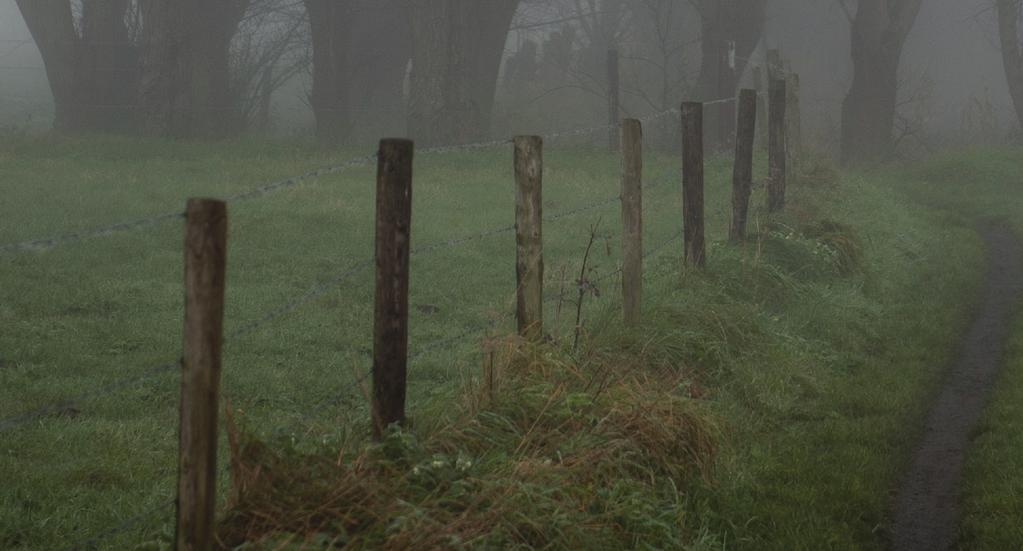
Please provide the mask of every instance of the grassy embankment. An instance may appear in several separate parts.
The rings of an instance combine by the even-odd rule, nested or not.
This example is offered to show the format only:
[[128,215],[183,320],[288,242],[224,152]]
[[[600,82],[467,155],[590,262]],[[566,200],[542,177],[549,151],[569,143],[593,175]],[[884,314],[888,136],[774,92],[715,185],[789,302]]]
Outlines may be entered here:
[[[891,188],[901,180],[890,174],[831,176],[821,171],[791,189],[789,212],[770,220],[758,213],[754,236],[744,249],[725,246],[729,162],[708,166],[709,266],[701,273],[678,266],[679,241],[649,259],[645,323],[635,330],[620,327],[615,283],[603,280],[584,306],[586,329],[579,351],[571,352],[572,304],[550,304],[552,344],[524,348],[506,336],[514,282],[514,239],[504,233],[417,257],[413,263],[413,349],[496,320],[482,364],[479,337],[416,358],[410,380],[412,428],[377,447],[363,447],[366,413],[353,373],[363,372],[370,331],[371,279],[366,271],[259,330],[227,344],[224,389],[250,442],[234,473],[260,463],[221,529],[229,540],[300,532],[364,547],[467,543],[473,547],[652,548],[869,548],[883,545],[887,507],[915,430],[968,313],[984,258],[977,239],[965,221]],[[0,294],[0,415],[6,417],[119,379],[178,355],[180,327],[180,226],[171,223],[36,253],[6,254]],[[173,497],[177,382],[169,373],[2,434],[1,478],[8,482],[0,499],[0,539],[8,548],[59,548]],[[247,144],[230,146],[62,140],[5,142],[0,147],[0,175],[4,182],[2,243],[172,209],[190,194],[228,195],[336,158],[311,149]],[[371,253],[372,170],[361,167],[231,207],[228,332],[303,293]],[[509,152],[499,151],[418,158],[413,236],[422,245],[507,224],[512,214]],[[553,148],[547,153],[546,208],[551,214],[616,194],[617,161],[604,154]],[[617,232],[617,209],[611,204],[546,225],[547,271],[553,292],[575,277],[591,224],[603,216],[603,231]],[[647,246],[657,246],[675,234],[679,225],[678,185],[662,185],[647,192]],[[167,537],[167,512],[102,544],[113,549]],[[648,182],[671,181],[678,170],[674,157],[649,155]],[[602,249],[594,276],[614,268],[617,242],[610,237],[610,257]],[[306,417],[312,406],[348,391],[340,405]]]

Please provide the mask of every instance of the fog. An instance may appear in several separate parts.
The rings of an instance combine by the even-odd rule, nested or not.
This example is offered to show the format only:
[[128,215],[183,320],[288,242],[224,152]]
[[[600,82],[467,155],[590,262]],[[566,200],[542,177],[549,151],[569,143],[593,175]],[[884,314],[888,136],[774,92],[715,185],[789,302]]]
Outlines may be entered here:
[[[998,46],[997,25],[990,2],[983,0],[930,0],[924,3],[904,49],[900,69],[900,80],[906,84],[899,92],[906,101],[916,96],[923,102],[926,130],[948,137],[957,136],[962,130],[962,114],[978,102],[989,103],[994,108],[1000,132],[1009,130],[1010,122],[1014,120]],[[836,1],[774,0],[768,3],[769,12],[765,40],[769,46],[781,48],[792,61],[793,69],[804,75],[802,83],[806,101],[804,108],[810,121],[821,131],[833,131],[838,123],[841,103],[851,80],[848,21]],[[986,139],[996,139],[1002,136],[989,135]]]
[[1023,133],[1023,0],[0,0],[0,460],[0,550],[249,549],[555,550],[684,549],[1023,549]]
[[[493,96],[493,106],[476,106],[481,132],[437,137],[439,142],[489,138],[519,132],[548,132],[607,122],[607,105],[602,55],[613,44],[621,51],[622,115],[639,117],[675,107],[685,99],[710,99],[701,94],[701,23],[696,2],[637,0],[587,2],[553,1],[519,1],[506,36],[496,85],[487,71],[470,76],[470,88],[483,82],[480,94]],[[911,134],[901,146],[932,148],[944,143],[1003,140],[1016,126],[998,45],[996,16],[988,0],[929,0],[923,4],[908,36],[899,64],[898,113],[894,134]],[[411,80],[418,73],[409,59],[413,46],[406,13],[386,2],[353,8],[346,28],[342,22],[333,32],[347,33],[349,73],[337,75],[338,82],[322,93],[345,96],[349,114],[320,123],[319,137],[338,142],[370,143],[383,134],[415,134],[415,113],[408,113]],[[739,86],[751,86],[751,66],[765,66],[767,49],[780,48],[786,69],[801,76],[803,128],[820,150],[831,151],[838,147],[842,102],[851,86],[850,22],[839,1],[769,0],[761,33]],[[229,134],[258,134],[282,137],[317,136],[315,68],[313,41],[301,2],[265,0],[251,6],[278,6],[277,14],[242,23],[231,47],[230,72],[241,72],[246,53],[279,36],[283,25],[294,19],[298,27],[287,51],[268,62],[273,74],[289,73],[259,106],[238,105],[238,97],[262,94],[258,75],[236,86],[232,109],[249,112]],[[0,126],[7,132],[43,132],[54,126],[55,107],[44,60],[14,0],[1,0],[0,5]],[[665,26],[671,54],[655,60],[658,45],[649,13],[669,9],[672,16]],[[550,66],[549,61],[567,39],[568,69]],[[465,13],[470,25],[494,9],[490,0]],[[390,77],[372,68],[379,58],[391,58]],[[528,53],[537,62],[520,78],[520,61]],[[126,119],[134,117],[131,104],[106,115]],[[498,37],[506,25],[496,20],[479,26],[477,33],[493,27]],[[395,12],[382,22],[374,20],[372,13],[394,8]],[[130,123],[99,129],[134,132]],[[140,45],[144,31],[132,28],[132,41]],[[604,13],[621,10],[612,23],[601,19]],[[81,0],[70,3],[77,17],[81,12]],[[324,126],[344,127],[325,132]],[[336,3],[354,6],[360,2]]]

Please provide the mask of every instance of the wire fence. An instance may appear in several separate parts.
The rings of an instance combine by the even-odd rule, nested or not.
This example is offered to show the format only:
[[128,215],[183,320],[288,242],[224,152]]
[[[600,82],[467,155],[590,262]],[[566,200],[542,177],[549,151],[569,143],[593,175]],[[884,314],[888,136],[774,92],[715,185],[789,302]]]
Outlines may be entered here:
[[[253,333],[272,322],[320,298],[354,276],[371,268],[375,258],[368,257],[354,263],[349,267],[319,283],[310,286],[307,290],[264,314],[228,332],[223,340],[225,344]],[[28,412],[0,420],[0,433],[28,424],[38,419],[70,409],[81,403],[112,394],[170,371],[180,366],[180,359],[159,364],[143,370],[138,374],[113,382],[100,388],[49,404]],[[477,233],[440,240],[412,250],[410,256],[421,256],[494,236],[514,232],[515,225],[487,229]],[[620,201],[618,195],[612,196],[578,207],[545,215],[543,221],[552,222],[592,211]],[[653,189],[663,185],[668,181],[658,181],[645,185],[643,189]]]
[[103,543],[113,538],[134,528],[143,521],[154,519],[159,513],[166,513],[175,506],[177,500],[171,499],[161,501],[154,506],[146,509],[132,516],[127,518],[121,523],[111,527],[90,538],[72,544],[67,551],[95,551]]
[[[476,322],[454,335],[433,340],[416,348],[409,353],[408,360],[410,365],[431,353],[449,350],[461,344],[466,344],[471,337],[478,336],[495,329],[503,323],[511,322],[514,318],[514,312],[508,312],[500,316]],[[280,427],[271,433],[271,438],[277,438],[304,422],[317,419],[324,410],[352,400],[360,395],[357,391],[364,390],[361,385],[372,375],[371,370],[364,370],[352,381],[341,385],[329,394],[317,402],[306,412],[301,412],[298,420]],[[576,285],[557,293],[549,292],[544,300],[547,304],[570,299],[580,290],[586,290],[586,283],[576,282]],[[682,231],[672,233],[670,237],[645,252],[642,258],[646,261],[658,255],[682,237]],[[623,272],[620,266],[613,270],[589,279],[589,283],[596,283],[611,280]],[[366,360],[370,360],[370,352],[365,352],[360,355]],[[611,296],[603,293],[600,298]]]
[[[0,253],[41,251],[68,244],[134,230],[157,226],[165,222],[184,219],[184,211],[176,210],[156,214],[148,217],[116,222],[111,224],[81,231],[29,239],[0,245]],[[354,158],[341,163],[320,168],[292,177],[265,184],[244,192],[237,193],[223,198],[229,203],[233,203],[251,200],[297,186],[303,182],[342,172],[355,167],[367,166],[376,160],[376,153]],[[510,143],[508,139],[502,140],[490,140],[456,145],[425,148],[416,153],[420,155],[439,155],[482,150],[496,147]],[[575,136],[581,136],[614,129],[613,125],[607,124],[545,134],[540,137],[553,141]],[[640,119],[647,122],[658,120],[679,112],[679,109],[671,109]]]
[[[177,359],[150,366],[136,373],[91,390],[0,420],[0,434],[25,426],[38,420],[72,410],[83,403],[107,396],[174,371],[180,367],[181,360]],[[352,263],[334,275],[310,286],[304,291],[265,313],[234,328],[225,335],[225,344],[248,336],[315,301],[374,265],[374,258],[365,258]],[[151,217],[121,222],[88,230],[0,245],[0,252],[38,251],[102,236],[144,228],[183,218],[183,212],[166,212]],[[371,370],[359,370],[353,377],[301,412],[299,420],[278,427],[271,434],[276,438],[292,430],[303,421],[320,418],[325,410],[358,398],[365,382],[371,375]],[[226,197],[227,202],[249,201],[297,185],[304,181],[371,164],[377,155],[367,155],[270,183]],[[455,334],[424,343],[409,353],[409,363],[420,361],[428,354],[451,349],[512,319],[515,314],[510,313],[469,324]],[[71,549],[96,549],[103,543],[155,517],[174,505],[174,500],[161,502],[88,539],[75,544]],[[411,256],[425,255],[515,231],[514,224],[485,229],[469,235],[452,236],[412,249]],[[544,215],[544,222],[552,222],[600,209],[620,201],[620,196],[614,195],[575,207]],[[427,155],[479,151],[507,144],[509,140],[492,140],[474,143],[423,149],[418,153]],[[546,134],[543,139],[554,140],[612,130],[617,126],[608,124]],[[682,237],[681,230],[643,254],[644,262],[662,252]],[[586,284],[578,280],[577,285],[547,296],[545,303],[568,300]],[[588,280],[590,284],[616,278],[623,272],[621,266]],[[641,119],[645,122],[657,121],[679,113],[680,109],[670,109]],[[644,185],[644,189],[652,189],[663,185],[671,179]],[[365,361],[370,355],[363,350],[355,350]],[[711,104],[735,100],[727,98]]]

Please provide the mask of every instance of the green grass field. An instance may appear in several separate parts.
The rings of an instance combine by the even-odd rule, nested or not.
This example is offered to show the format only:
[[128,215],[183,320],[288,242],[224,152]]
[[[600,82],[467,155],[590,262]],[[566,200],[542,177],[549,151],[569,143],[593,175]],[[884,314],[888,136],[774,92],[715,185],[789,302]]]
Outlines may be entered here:
[[[428,532],[456,506],[479,524],[490,518],[469,504],[480,495],[499,495],[505,518],[493,533],[468,539],[470,521],[445,546],[483,548],[882,549],[890,500],[923,414],[970,313],[984,262],[970,212],[950,209],[964,178],[982,180],[985,199],[1011,216],[1002,183],[1023,157],[1016,152],[976,153],[903,170],[832,174],[821,168],[790,189],[790,208],[782,216],[765,217],[758,189],[750,243],[740,249],[724,243],[730,202],[730,159],[711,160],[707,168],[708,268],[699,273],[680,266],[681,204],[676,156],[647,153],[644,234],[648,250],[665,245],[647,260],[646,322],[634,330],[620,326],[615,278],[602,279],[601,296],[585,299],[583,346],[570,350],[575,305],[552,300],[545,315],[553,341],[529,360],[564,385],[551,387],[531,371],[508,383],[506,402],[465,405],[480,375],[482,335],[507,336],[514,302],[514,236],[506,232],[460,241],[514,222],[511,146],[481,151],[416,156],[412,248],[441,245],[413,256],[411,341],[410,402],[411,430],[397,437],[408,463],[388,464],[402,482],[384,488],[406,497],[406,504],[342,537],[329,522],[312,533],[256,534],[267,542],[337,541],[355,548],[396,547],[410,534]],[[369,425],[359,380],[368,368],[372,315],[372,271],[362,269],[335,281],[372,256],[374,167],[363,165],[230,205],[224,393],[252,442],[267,441],[291,467],[337,477],[322,458],[357,457]],[[0,420],[131,378],[180,355],[182,227],[174,220],[36,251],[0,253]],[[170,369],[0,433],[0,548],[57,550],[94,537],[100,549],[160,548],[170,535],[177,446],[177,376]],[[273,181],[369,153],[257,142],[212,145],[113,139],[0,139],[0,245],[79,231],[180,209],[189,195],[228,197]],[[1020,384],[1000,388],[971,464],[966,541],[1023,542],[1009,508],[1023,485],[1002,483],[1017,455]],[[599,368],[620,377],[621,402],[641,406],[659,394],[692,424],[625,448],[631,452],[586,469],[588,453],[619,440],[592,430],[590,419],[617,419],[619,403],[603,395],[583,407],[570,405],[590,394],[573,374]],[[593,276],[612,273],[618,263],[619,213],[613,201],[544,224],[548,293],[572,287],[593,224],[603,234]],[[607,153],[553,144],[545,153],[544,210],[549,217],[617,196],[618,160]],[[408,473],[440,452],[475,465],[442,484],[408,479]],[[565,442],[523,445],[530,433],[498,430],[495,420],[540,424]],[[250,500],[229,512],[222,532],[236,537],[240,520],[261,512]],[[692,455],[676,455],[670,437],[709,434],[713,445],[686,447]],[[110,537],[105,531],[155,507],[155,512]],[[569,405],[550,412],[543,397],[561,392]],[[1019,340],[1006,381],[1020,381]],[[943,161],[963,171],[954,178]]]

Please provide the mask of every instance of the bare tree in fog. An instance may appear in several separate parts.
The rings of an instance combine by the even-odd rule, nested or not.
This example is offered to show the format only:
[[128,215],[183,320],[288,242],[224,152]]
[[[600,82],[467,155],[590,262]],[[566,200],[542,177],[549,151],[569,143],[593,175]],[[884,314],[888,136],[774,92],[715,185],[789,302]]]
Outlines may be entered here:
[[851,24],[851,49],[853,65],[853,80],[842,107],[841,154],[843,163],[849,164],[880,159],[893,150],[893,130],[897,104],[898,82],[898,70],[903,47],[921,7],[922,0],[860,0],[852,7],[853,0],[836,0],[843,9]]
[[139,102],[142,132],[152,136],[207,137],[224,135],[240,127],[240,118],[232,102],[230,82],[230,45],[251,0],[149,0],[142,3],[143,34],[142,39],[142,72]]
[[[701,18],[701,69],[696,92],[703,101],[735,97],[739,81],[745,70],[748,60],[761,41],[765,22],[766,0],[689,0]],[[734,101],[709,106],[707,113],[708,119],[705,123],[706,140],[709,144],[724,149],[730,143],[736,114]]]
[[1020,126],[1023,128],[1023,48],[1021,48],[1021,38],[1019,32],[1019,22],[1021,14],[1021,0],[996,0],[1000,42],[1004,68],[1010,94]]
[[684,69],[684,56],[690,41],[678,29],[681,17],[685,17],[678,0],[637,0],[636,13],[641,16],[637,24],[642,30],[642,42],[651,53],[647,55],[630,54],[631,59],[641,62],[653,69],[655,76],[652,80],[656,82],[656,96],[652,97],[641,87],[636,87],[635,93],[643,98],[656,111],[661,112],[677,106],[682,90],[686,87],[688,75]]
[[125,129],[135,102],[138,76],[138,52],[127,23],[132,5],[128,0],[82,0],[79,5],[69,0],[17,0],[17,4],[42,57],[55,104],[54,128],[66,131],[108,131]]
[[561,7],[568,20],[574,21],[581,31],[577,36],[580,41],[579,59],[575,65],[568,64],[568,72],[576,79],[578,87],[599,96],[606,96],[609,92],[609,87],[607,66],[609,50],[619,49],[632,25],[633,15],[632,5],[625,0],[572,0]]
[[408,132],[420,142],[429,144],[467,142],[486,136],[489,130],[497,81],[509,28],[520,0],[407,0],[410,4],[412,36],[412,66],[408,112]]
[[298,75],[305,73],[311,64],[309,44],[310,40],[304,7],[296,0],[252,0],[231,46],[231,97],[243,127],[265,130],[269,127],[272,94]]

